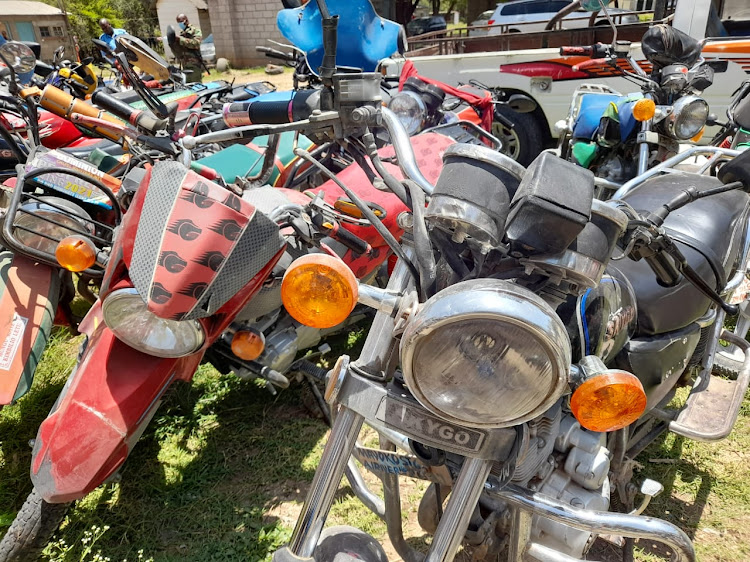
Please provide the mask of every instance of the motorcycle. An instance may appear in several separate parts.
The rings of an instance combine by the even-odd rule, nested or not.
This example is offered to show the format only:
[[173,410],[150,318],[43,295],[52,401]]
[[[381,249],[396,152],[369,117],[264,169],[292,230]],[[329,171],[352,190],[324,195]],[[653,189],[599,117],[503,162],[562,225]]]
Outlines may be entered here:
[[[547,152],[518,174],[497,154],[483,147],[454,145],[444,152],[444,167],[435,186],[421,186],[432,198],[424,211],[418,196],[411,207],[411,237],[402,238],[400,257],[385,290],[356,284],[352,276],[320,258],[315,268],[309,256],[289,265],[284,276],[282,295],[285,307],[299,322],[310,323],[333,311],[352,310],[357,303],[370,305],[377,313],[358,360],[342,356],[329,373],[325,396],[336,418],[289,544],[275,553],[273,560],[388,559],[376,539],[347,525],[322,529],[351,454],[383,481],[385,504],[377,513],[385,520],[391,542],[401,558],[412,562],[423,558],[404,540],[397,476],[407,475],[431,482],[419,506],[419,524],[433,536],[426,560],[453,560],[462,541],[473,546],[476,559],[581,560],[596,536],[626,537],[626,551],[636,537],[668,545],[677,560],[696,561],[692,541],[675,525],[641,513],[663,486],[647,479],[638,489],[632,482],[635,456],[666,431],[693,439],[715,442],[730,434],[750,381],[750,343],[723,330],[724,318],[739,309],[725,300],[745,278],[750,258],[750,154],[714,147],[693,147],[624,184],[610,201],[596,200],[594,174]],[[711,374],[720,338],[743,348],[745,359],[735,382]],[[673,166],[702,153],[710,158],[700,175],[676,171]],[[380,448],[360,447],[356,437],[365,422],[380,433]],[[686,402],[678,411],[666,408],[678,386],[691,387]],[[616,490],[626,513],[610,513],[611,492]],[[310,292],[309,287],[338,287],[324,294]],[[705,174],[729,156],[715,177]],[[396,136],[396,151],[410,149]],[[369,506],[367,490],[354,489]],[[324,17],[323,24],[335,28],[335,20]],[[307,132],[311,124],[299,122],[296,127]]]
[[643,36],[641,47],[650,67],[642,68],[630,53],[630,43],[616,40],[610,45],[599,44],[587,47],[560,47],[561,55],[582,57],[582,61],[573,68],[579,72],[589,68],[604,68],[628,78],[641,86],[641,92],[627,95],[597,84],[583,84],[575,91],[567,119],[555,125],[560,134],[559,149],[562,157],[591,170],[600,178],[600,185],[608,185],[611,193],[626,181],[642,173],[655,164],[664,161],[678,152],[680,143],[697,142],[702,135],[709,115],[708,105],[699,94],[713,83],[714,72],[722,72],[726,66],[717,61],[704,61],[701,56],[702,44],[671,26],[660,24],[649,29]]
[[[269,135],[269,147],[287,125],[255,125],[178,138],[179,161],[159,160],[140,182],[105,260],[107,265],[96,302],[78,329],[88,337],[81,348],[79,362],[47,419],[40,426],[32,455],[31,477],[34,489],[0,544],[0,559],[33,559],[44,547],[72,501],[81,498],[116,474],[156,411],[166,391],[176,379],[189,381],[203,358],[246,378],[261,377],[278,386],[289,385],[284,372],[311,366],[293,362],[297,351],[315,345],[321,338],[349,320],[349,313],[323,316],[312,329],[280,313],[283,271],[293,258],[313,251],[337,255],[361,279],[371,279],[389,256],[405,226],[399,220],[407,195],[396,187],[401,167],[427,185],[440,173],[439,151],[454,141],[436,134],[422,136],[419,160],[401,151],[394,153],[399,166],[383,161],[373,141],[360,142],[354,133],[362,130],[350,118],[342,125],[352,131],[339,140],[352,139],[354,159],[371,162],[360,172],[346,170],[336,176],[300,147],[294,153],[331,181],[307,192],[257,185],[238,193],[188,169],[192,152],[201,146]],[[350,99],[342,100],[350,116],[380,105],[379,75],[371,73],[370,87],[352,90]],[[335,121],[321,94],[321,111],[328,116],[312,128],[311,138],[322,144]],[[384,194],[370,184],[371,166],[389,179],[398,195]],[[288,113],[287,106],[269,105],[263,111],[269,121],[277,122]],[[384,124],[394,137],[403,134],[394,115],[386,111]],[[257,183],[269,172],[274,157],[267,157]],[[88,428],[84,436],[78,429],[82,423]],[[353,201],[359,201],[366,209],[359,211]],[[68,446],[74,434],[78,447]],[[417,174],[418,164],[428,177]],[[319,368],[308,373],[321,376]]]

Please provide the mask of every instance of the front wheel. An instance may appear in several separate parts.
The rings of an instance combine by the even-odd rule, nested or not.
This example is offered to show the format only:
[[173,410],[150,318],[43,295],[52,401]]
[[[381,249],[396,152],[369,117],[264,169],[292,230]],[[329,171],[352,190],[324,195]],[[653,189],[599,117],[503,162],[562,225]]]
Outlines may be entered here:
[[71,503],[52,504],[44,501],[35,488],[30,494],[0,543],[0,562],[33,562],[39,560],[43,551],[66,515]]
[[[495,106],[495,119],[492,125],[492,134],[498,138],[503,144],[501,152],[525,166],[529,165],[544,148],[545,142],[545,135],[539,121],[533,113],[519,113],[507,107],[501,106]],[[511,128],[496,118],[498,114],[515,126]]]

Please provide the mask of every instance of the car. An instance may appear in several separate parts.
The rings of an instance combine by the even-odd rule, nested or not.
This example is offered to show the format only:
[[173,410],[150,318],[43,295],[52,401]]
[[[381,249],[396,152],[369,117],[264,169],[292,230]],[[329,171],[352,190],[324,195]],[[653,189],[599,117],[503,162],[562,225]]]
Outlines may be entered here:
[[[489,28],[488,35],[496,35],[506,32],[532,32],[543,31],[550,19],[562,9],[571,3],[567,0],[517,0],[499,4],[487,24],[495,26],[504,26]],[[590,12],[580,9],[564,17],[562,28],[573,28],[588,27]],[[622,15],[627,14],[627,10],[608,8],[608,11],[616,24],[638,23],[638,16],[634,14]],[[601,11],[596,18],[595,25],[608,25],[607,19]]]
[[214,41],[213,34],[211,34],[201,41],[200,50],[201,56],[205,63],[214,63],[216,59],[216,54]]
[[470,27],[473,29],[470,29],[469,34],[471,36],[478,36],[487,35],[489,31],[489,28],[479,29],[474,29],[475,27],[480,26],[485,26],[489,25],[489,21],[492,17],[495,11],[496,10],[488,10],[479,15],[477,19],[471,22]]
[[433,16],[416,17],[406,24],[406,31],[408,36],[414,36],[432,32],[445,30],[447,26],[445,18],[441,15],[431,15]]

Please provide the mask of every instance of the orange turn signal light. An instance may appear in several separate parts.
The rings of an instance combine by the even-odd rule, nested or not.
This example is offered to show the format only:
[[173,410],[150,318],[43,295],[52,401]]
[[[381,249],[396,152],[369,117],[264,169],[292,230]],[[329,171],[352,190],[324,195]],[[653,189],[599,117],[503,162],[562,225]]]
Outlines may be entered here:
[[231,350],[233,354],[241,359],[249,361],[257,359],[263,352],[265,345],[265,339],[262,333],[255,330],[243,330],[235,333],[231,343]]
[[358,284],[355,276],[343,261],[327,254],[310,254],[294,261],[287,270],[283,279],[281,289],[282,302],[291,316],[300,323],[315,328],[328,328],[338,325],[347,318],[357,303],[358,295]]
[[59,264],[64,268],[73,272],[80,272],[89,268],[95,264],[97,251],[93,243],[83,236],[73,235],[65,238],[58,243],[55,252],[55,256]]
[[609,432],[628,426],[640,417],[646,408],[647,400],[642,384],[636,376],[623,371],[608,370],[587,380],[576,389],[571,398],[570,407],[575,417],[584,428],[598,432]]
[[646,121],[654,118],[656,106],[653,100],[646,98],[642,98],[635,103],[632,110],[633,116],[637,121]]
[[695,136],[690,139],[693,142],[698,142],[703,137],[705,130],[705,126],[701,128],[701,129]]

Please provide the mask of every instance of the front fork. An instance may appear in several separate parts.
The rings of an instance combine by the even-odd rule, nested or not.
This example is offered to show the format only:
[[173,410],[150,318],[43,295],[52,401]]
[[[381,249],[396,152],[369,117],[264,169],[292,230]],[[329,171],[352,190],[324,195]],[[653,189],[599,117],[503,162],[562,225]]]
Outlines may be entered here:
[[[335,493],[343,476],[365,417],[340,404],[335,421],[289,544],[275,553],[273,559],[277,562],[296,559],[312,559],[315,550],[332,504]],[[467,458],[456,481],[455,488],[438,526],[432,546],[426,560],[432,562],[452,560],[467,530],[470,518],[484,487],[493,461]],[[398,320],[393,313],[378,311],[369,332],[359,359],[350,366],[352,370],[371,377],[385,378],[385,374],[395,362],[390,360],[398,350],[397,340],[392,336]],[[405,264],[400,259],[386,288],[392,293],[401,293],[406,290],[412,280]]]
[[650,156],[650,145],[648,137],[650,136],[652,120],[646,120],[641,123],[641,130],[638,136],[639,150],[638,171],[638,175],[644,174],[648,169],[648,164]]

